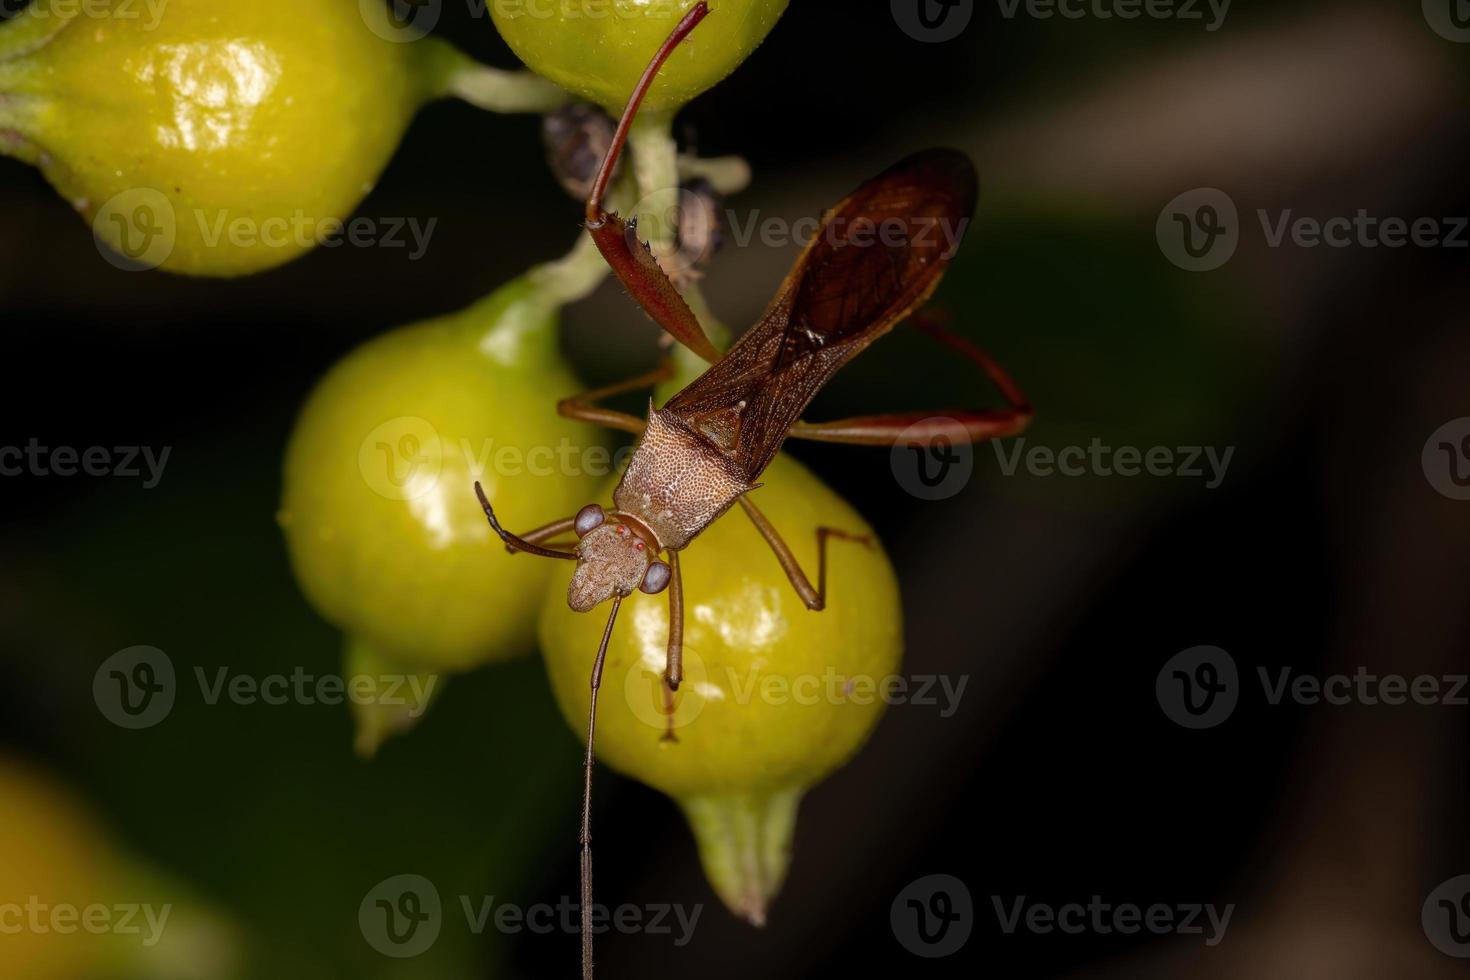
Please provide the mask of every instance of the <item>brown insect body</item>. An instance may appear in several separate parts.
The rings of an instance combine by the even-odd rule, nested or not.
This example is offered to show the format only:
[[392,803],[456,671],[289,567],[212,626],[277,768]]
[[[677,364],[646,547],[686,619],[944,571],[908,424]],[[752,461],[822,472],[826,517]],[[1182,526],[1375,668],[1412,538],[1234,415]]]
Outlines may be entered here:
[[[671,336],[712,364],[709,370],[644,419],[606,409],[597,403],[611,396],[646,389],[669,377],[667,366],[636,379],[560,402],[558,409],[565,416],[635,433],[640,441],[614,496],[614,510],[589,505],[575,516],[519,536],[503,530],[480,486],[475,486],[491,526],[511,550],[578,562],[567,592],[570,608],[583,613],[610,599],[613,605],[593,665],[584,770],[582,822],[582,943],[584,980],[592,978],[592,866],[590,801],[597,700],[607,648],[622,600],[639,590],[652,594],[668,591],[670,608],[665,695],[669,717],[682,676],[683,598],[678,553],[737,503],[746,512],[810,610],[826,607],[827,541],[868,542],[835,528],[817,527],[818,573],[815,587],[782,537],[747,496],[788,437],[869,445],[927,445],[932,438],[990,439],[1016,434],[1028,425],[1032,411],[1019,389],[983,351],[934,322],[916,319],[916,325],[980,367],[1002,392],[1008,407],[895,413],[812,424],[800,418],[819,391],[844,364],[919,310],[936,289],[974,212],[979,184],[969,159],[952,150],[929,150],[913,155],[867,183],[830,211],[760,321],[720,356],[679,291],[636,235],[636,226],[604,210],[601,204],[638,107],[670,53],[710,12],[704,1],[695,5],[661,48],[636,88],[586,203],[587,229],[610,266],[635,299]],[[575,530],[579,542],[571,552],[540,544]]]

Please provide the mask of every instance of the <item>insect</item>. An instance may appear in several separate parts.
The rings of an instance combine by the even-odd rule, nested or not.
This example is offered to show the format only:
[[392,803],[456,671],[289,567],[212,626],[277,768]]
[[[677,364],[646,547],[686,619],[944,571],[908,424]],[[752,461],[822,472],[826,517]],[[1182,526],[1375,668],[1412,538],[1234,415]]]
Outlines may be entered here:
[[[669,595],[670,621],[663,689],[667,706],[682,681],[684,599],[678,554],[727,511],[739,505],[766,541],[804,604],[814,612],[825,606],[828,540],[864,541],[837,528],[819,527],[817,583],[815,587],[779,533],[750,499],[762,473],[788,437],[875,446],[922,445],[959,433],[971,442],[1019,434],[1033,415],[1022,392],[987,354],[931,319],[917,318],[915,325],[981,367],[1008,403],[1005,408],[877,415],[820,423],[801,422],[800,415],[835,372],[869,345],[917,312],[937,288],[977,202],[978,182],[972,164],[958,151],[930,150],[911,156],[869,182],[831,210],[762,318],[722,357],[636,231],[637,226],[602,208],[604,195],[640,104],[665,60],[710,12],[702,1],[677,26],[637,84],[586,202],[586,226],[609,265],[636,301],[666,332],[712,364],[706,373],[645,419],[603,408],[599,401],[652,387],[670,375],[668,366],[623,383],[564,400],[557,409],[565,416],[636,434],[641,438],[613,498],[613,510],[591,503],[576,515],[519,536],[504,529],[479,484],[474,487],[493,530],[512,551],[577,562],[567,594],[570,608],[584,613],[609,600],[611,609],[592,668],[581,818],[581,896],[583,977],[592,977],[592,898],[591,797],[597,701],[607,649],[622,601],[636,591]],[[579,539],[574,551],[546,546],[571,532]]]

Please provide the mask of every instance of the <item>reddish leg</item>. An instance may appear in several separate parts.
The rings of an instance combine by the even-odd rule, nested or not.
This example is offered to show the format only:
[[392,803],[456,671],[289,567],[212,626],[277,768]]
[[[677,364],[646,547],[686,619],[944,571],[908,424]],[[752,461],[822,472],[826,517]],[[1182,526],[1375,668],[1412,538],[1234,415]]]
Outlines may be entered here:
[[624,382],[564,399],[558,403],[557,410],[563,417],[588,422],[609,428],[641,435],[647,425],[643,418],[604,408],[595,403],[605,399],[655,386],[672,375],[672,362],[665,360],[655,370]]
[[1025,396],[1000,365],[981,349],[942,325],[935,314],[917,316],[911,321],[914,327],[977,364],[1000,390],[1010,408],[984,410],[952,409],[895,413],[851,418],[822,423],[797,422],[790,431],[790,436],[816,441],[866,445],[888,446],[904,442],[926,446],[936,436],[953,436],[958,428],[972,442],[1017,435],[1029,425],[1034,413]]
[[642,102],[666,60],[709,13],[708,3],[700,2],[683,19],[655,56],[638,83],[625,110],[607,155],[603,162],[586,205],[586,220],[588,231],[614,273],[644,310],[670,335],[711,364],[720,356],[686,302],[646,245],[637,238],[636,222],[629,224],[619,216],[604,209],[603,202],[612,174]]
[[830,527],[817,528],[818,550],[818,585],[814,588],[796,558],[775,528],[758,508],[744,496],[738,499],[744,510],[773,551],[791,583],[808,608],[814,611],[822,611],[826,606],[827,540],[832,537],[873,547],[870,537],[856,535]]

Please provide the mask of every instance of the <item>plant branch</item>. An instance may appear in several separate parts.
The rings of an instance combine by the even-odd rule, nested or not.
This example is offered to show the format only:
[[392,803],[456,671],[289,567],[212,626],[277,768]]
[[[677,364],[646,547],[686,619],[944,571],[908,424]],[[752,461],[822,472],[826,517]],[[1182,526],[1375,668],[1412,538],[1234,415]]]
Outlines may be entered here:
[[570,96],[555,84],[529,71],[507,71],[486,66],[467,58],[447,76],[446,93],[485,110],[500,113],[550,113],[570,101]]
[[701,158],[689,155],[681,155],[678,160],[678,167],[681,180],[703,179],[708,181],[715,191],[723,195],[733,195],[744,191],[750,184],[752,177],[750,165],[740,156],[730,156],[711,158]]

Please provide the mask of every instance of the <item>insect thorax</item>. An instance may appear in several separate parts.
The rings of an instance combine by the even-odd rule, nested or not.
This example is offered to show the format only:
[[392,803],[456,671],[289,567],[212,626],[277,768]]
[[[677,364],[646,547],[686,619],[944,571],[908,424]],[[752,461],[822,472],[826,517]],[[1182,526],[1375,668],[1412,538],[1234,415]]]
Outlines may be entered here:
[[656,535],[662,548],[681,549],[729,508],[752,487],[718,449],[683,426],[678,419],[663,411],[652,411],[638,447],[613,497],[617,508],[641,518]]

